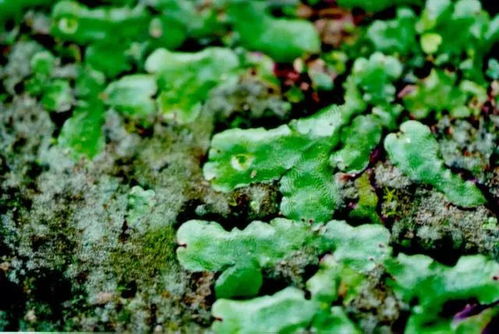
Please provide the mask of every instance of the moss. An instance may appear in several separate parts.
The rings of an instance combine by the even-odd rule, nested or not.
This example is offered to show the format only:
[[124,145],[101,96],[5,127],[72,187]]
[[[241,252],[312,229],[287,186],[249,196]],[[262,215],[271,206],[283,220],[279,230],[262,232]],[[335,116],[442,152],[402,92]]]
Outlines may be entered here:
[[125,277],[129,280],[134,280],[146,277],[152,278],[157,274],[165,269],[174,262],[175,234],[171,227],[165,227],[158,230],[148,232],[144,235],[133,237],[127,242],[127,246],[120,251],[112,254],[110,260],[114,268],[114,272],[120,277]]

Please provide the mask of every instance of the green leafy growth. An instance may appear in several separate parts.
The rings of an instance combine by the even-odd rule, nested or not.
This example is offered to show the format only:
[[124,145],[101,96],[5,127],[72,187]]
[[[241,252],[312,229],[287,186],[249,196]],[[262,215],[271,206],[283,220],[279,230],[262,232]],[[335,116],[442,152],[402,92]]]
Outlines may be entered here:
[[202,103],[208,96],[211,90],[218,85],[237,78],[237,71],[239,67],[239,61],[234,52],[229,49],[212,47],[196,53],[172,52],[165,49],[158,49],[149,56],[145,66],[147,71],[156,76],[160,94],[157,101],[159,110],[168,117],[172,118],[181,123],[191,122],[196,118],[200,111]]
[[415,27],[416,17],[413,11],[408,8],[398,8],[396,19],[390,20],[376,20],[370,25],[367,31],[367,37],[371,42],[376,50],[388,54],[393,54],[395,53],[405,55],[414,50],[414,46],[417,44]]
[[249,264],[245,266],[233,266],[227,269],[220,275],[215,284],[215,291],[217,299],[218,298],[251,297],[257,295],[263,282],[263,277],[260,268],[254,264]]
[[313,332],[324,333],[361,333],[346,315],[340,306],[331,307],[332,303],[337,301],[341,295],[343,304],[348,304],[353,298],[359,294],[366,280],[365,276],[345,265],[336,261],[333,255],[326,255],[321,261],[319,269],[306,283],[307,290],[310,291],[313,300],[319,303],[319,308],[313,320],[312,326]]
[[470,107],[466,104],[472,96],[478,103],[483,103],[487,98],[486,90],[482,87],[470,81],[464,80],[458,86],[455,72],[451,73],[440,70],[433,69],[428,77],[421,80],[413,90],[403,98],[404,104],[414,118],[420,119],[425,118],[433,111],[437,113],[437,117],[441,117],[443,111],[449,111],[453,117],[467,117],[480,111],[479,109]]
[[230,129],[214,136],[209,154],[209,160],[204,167],[204,175],[217,190],[228,191],[257,182],[267,182],[281,178],[281,188],[284,196],[281,206],[282,213],[293,219],[302,220],[327,221],[339,204],[340,198],[332,176],[332,170],[328,165],[330,150],[337,144],[341,127],[347,123],[350,117],[350,111],[344,107],[331,106],[310,117],[292,121],[289,125],[283,125],[272,130],[258,129]]
[[374,105],[384,105],[394,101],[396,89],[392,83],[402,75],[402,65],[395,57],[382,55],[384,54],[377,52],[368,57],[370,59],[362,58],[358,58],[354,63],[352,71],[345,84],[346,87],[345,100],[347,104],[350,100],[354,100],[350,103],[359,105],[358,109],[364,109],[363,105],[367,103]]
[[342,290],[348,287],[346,291],[342,291],[343,302],[347,302],[359,293],[365,280],[364,276],[346,266],[335,261],[330,254],[323,259],[319,270],[307,283],[307,288],[311,293],[312,299],[305,299],[303,291],[290,287],[280,291],[271,296],[258,297],[250,300],[241,301],[222,299],[215,302],[212,312],[216,320],[213,324],[213,330],[217,333],[258,333],[262,332],[289,333],[300,332],[309,328],[318,333],[351,333],[356,334],[360,332],[348,317],[340,306],[331,307],[331,303],[338,299],[340,286]]
[[213,187],[218,190],[227,191],[253,183],[275,180],[291,168],[300,158],[300,149],[306,147],[306,140],[287,125],[283,125],[275,129],[267,130],[262,128],[252,129],[231,129],[217,134],[213,137],[209,154],[209,162],[205,164],[203,169],[205,178],[211,181]]
[[104,109],[101,103],[94,103],[96,104],[78,107],[74,110],[73,114],[64,124],[58,138],[58,142],[61,146],[69,148],[76,159],[82,156],[92,158],[102,151],[104,147],[104,139],[102,131],[102,126],[104,122]]
[[316,241],[315,234],[308,224],[277,218],[268,223],[256,221],[251,223],[243,230],[235,229],[229,232],[224,230],[218,223],[196,220],[192,220],[185,223],[180,227],[177,233],[177,239],[180,246],[177,251],[179,261],[184,268],[194,271],[220,271],[232,266],[243,266],[256,264],[260,267],[272,265],[305,246],[311,246]]
[[318,301],[322,307],[329,308],[332,303],[338,300],[340,296],[340,288],[347,290],[341,292],[343,302],[347,303],[353,299],[360,291],[363,284],[366,280],[366,276],[344,264],[337,261],[334,255],[328,254],[321,259],[319,270],[306,282],[307,290],[311,293],[313,300]]
[[155,77],[153,75],[141,74],[134,74],[132,75],[125,76],[109,84],[105,91],[106,100],[105,101],[107,105],[111,106],[117,110],[130,117],[144,120],[150,115],[154,114],[156,110],[156,106],[153,97],[157,91],[157,86]]
[[0,29],[1,31],[4,20],[18,16],[22,15],[26,8],[37,6],[47,5],[52,4],[53,0],[0,0]]
[[485,199],[481,192],[472,182],[463,180],[446,168],[440,155],[438,143],[428,127],[416,121],[407,121],[400,126],[401,133],[397,134],[389,134],[385,139],[384,146],[389,155],[390,160],[406,175],[412,180],[416,182],[420,182],[432,185],[438,190],[444,193],[448,200],[457,205],[464,207],[473,207],[484,203]]
[[320,248],[322,241],[307,223],[290,221],[285,219],[275,219],[269,224],[257,221],[253,222],[243,230],[235,229],[229,232],[225,231],[222,226],[214,222],[195,220],[188,221],[181,226],[177,233],[177,240],[180,246],[177,250],[177,256],[180,263],[184,268],[194,271],[223,271],[215,285],[216,296],[220,298],[245,297],[257,295],[263,281],[261,269],[275,264],[291,254],[305,247]]
[[374,115],[368,115],[364,116],[357,116],[350,126],[344,128],[342,132],[341,138],[343,138],[343,147],[331,155],[331,164],[342,171],[350,173],[358,173],[365,169],[369,162],[369,158],[372,151],[378,144],[381,138],[382,131],[382,127]]
[[97,42],[92,44],[87,47],[85,55],[85,62],[96,70],[97,70],[103,73],[108,77],[112,78],[123,72],[132,69],[130,57],[127,54],[128,45],[125,43],[111,43],[108,41],[103,42]]
[[[494,39],[494,27],[490,26],[490,20],[487,14],[482,10],[480,1],[474,0],[460,0],[455,2],[448,0],[427,0],[426,5],[416,26],[419,33],[423,36],[426,34],[434,34],[440,36],[439,42],[436,48],[439,53],[458,54],[472,47],[480,47],[482,43],[490,44]],[[477,52],[484,51],[477,48]]]
[[131,8],[127,7],[100,7],[92,9],[73,1],[60,1],[53,7],[52,16],[53,23],[52,28],[52,34],[57,37],[82,44],[88,44],[94,42],[101,42],[105,41],[113,45],[118,42],[127,41],[133,39],[147,38],[148,32],[149,16],[142,7]]
[[404,108],[398,104],[387,104],[389,105],[377,106],[373,107],[371,113],[375,116],[378,123],[382,125],[382,127],[390,130],[394,130],[398,128],[398,120]]
[[[454,62],[462,68],[466,77],[482,82],[483,75],[481,70],[484,56],[488,53],[493,45],[499,41],[499,16],[490,19],[488,14],[482,10],[481,2],[477,0],[460,0],[455,2],[448,0],[427,0],[426,5],[415,27],[421,36],[420,41],[422,47],[425,52],[436,56],[437,63]],[[463,62],[461,57],[462,53],[467,56],[468,60]]]
[[[243,301],[223,299],[217,300],[213,306],[212,312],[216,320],[211,327],[217,333],[261,333],[265,332],[278,333],[298,333],[310,328],[317,333],[343,333],[356,334],[360,332],[347,316],[341,307],[337,306],[331,307],[331,301],[337,297],[321,295],[313,288],[319,288],[323,292],[330,287],[335,294],[336,283],[343,283],[358,285],[363,282],[363,278],[354,273],[347,270],[337,270],[338,266],[334,266],[335,273],[321,271],[323,281],[309,284],[312,294],[312,300],[304,298],[304,292],[293,287],[289,287],[270,296],[265,296]],[[337,274],[347,274],[341,279]]]
[[360,334],[363,332],[357,328],[353,321],[349,319],[345,312],[343,308],[339,306],[334,306],[327,309],[327,311],[318,313],[316,314],[312,325],[312,329],[314,333],[325,334],[333,333],[346,334]]
[[102,128],[105,116],[104,102],[100,99],[100,95],[103,90],[105,82],[105,78],[102,73],[95,71],[90,68],[81,68],[75,88],[76,96],[78,100],[77,105],[72,115],[64,124],[59,135],[58,140],[59,145],[70,149],[72,155],[76,158],[84,156],[88,158],[93,158],[103,150],[104,146],[104,138]]
[[82,65],[78,71],[79,71],[75,87],[75,94],[79,100],[84,101],[100,100],[100,96],[104,89],[105,88],[106,80],[105,76],[100,72],[95,70],[91,67]]
[[358,0],[338,0],[338,4],[342,7],[347,8],[360,8],[368,12],[375,12],[383,10],[393,6],[400,5],[411,4],[421,4],[423,0],[378,0],[374,1]]
[[397,258],[387,261],[386,267],[393,279],[390,283],[400,297],[407,303],[417,299],[417,304],[412,308],[412,312],[407,325],[406,333],[420,333],[424,332],[439,333],[447,333],[451,331],[453,325],[446,319],[438,318],[445,304],[449,301],[468,300],[473,298],[484,305],[499,300],[499,284],[493,279],[499,274],[499,264],[480,255],[461,257],[454,267],[448,267],[439,263],[424,255],[418,255],[408,256],[400,253]]
[[442,38],[439,34],[433,33],[426,33],[421,36],[420,42],[421,46],[421,47],[424,52],[428,54],[432,54],[436,53],[439,47],[442,42]]
[[152,20],[149,28],[151,37],[155,39],[155,45],[170,49],[174,49],[181,45],[188,37],[199,39],[207,37],[211,35],[223,33],[223,27],[217,16],[217,6],[202,6],[198,9],[196,1],[159,0],[152,4],[161,14]]
[[388,247],[389,233],[385,228],[379,225],[364,225],[357,227],[352,227],[342,221],[332,221],[325,225],[311,225],[306,222],[296,222],[286,219],[279,218],[272,220],[269,224],[257,221],[253,222],[243,230],[235,229],[229,232],[224,230],[222,226],[214,222],[192,220],[182,224],[177,233],[177,241],[180,246],[177,250],[177,256],[180,263],[186,270],[201,271],[223,272],[216,281],[215,290],[218,298],[250,297],[257,294],[262,284],[262,276],[261,269],[273,266],[299,250],[307,249],[319,253],[329,250],[333,251],[334,259],[349,268],[341,271],[345,278],[356,280],[352,273],[366,273],[385,260],[392,250]]
[[328,163],[328,157],[331,146],[330,143],[319,143],[314,147],[310,148],[302,153],[299,161],[282,178],[280,182],[280,190],[283,195],[280,207],[281,213],[290,219],[301,220],[311,222],[315,221],[324,222],[331,218],[334,211],[341,202],[340,190],[334,181],[331,168]]
[[313,301],[305,299],[303,291],[290,287],[276,293],[271,296],[264,296],[245,301],[240,301],[221,299],[215,302],[212,309],[212,313],[217,320],[213,324],[212,329],[217,333],[223,334],[236,333],[247,334],[260,333],[294,333],[302,331],[308,327],[318,308],[318,304]]
[[283,197],[281,204],[281,212],[287,217],[298,220],[323,222],[328,220],[341,202],[341,197],[332,175],[332,170],[328,165],[328,157],[332,148],[338,143],[340,130],[349,120],[352,112],[344,107],[331,106],[310,117],[291,122],[289,126],[301,136],[305,136],[304,141],[305,146],[301,149],[295,148],[300,155],[299,159],[294,165],[281,179],[280,187]]
[[267,130],[261,128],[244,130],[240,129],[232,129],[219,133],[214,136],[209,154],[209,161],[204,167],[205,178],[212,181],[213,186],[218,190],[227,191],[256,182],[272,181],[278,178],[285,172],[290,169],[300,160],[302,153],[320,143],[329,143],[332,147],[338,142],[339,130],[348,120],[348,111],[336,106],[331,106],[310,117],[292,121],[289,125],[283,125],[275,129]]
[[352,211],[351,210],[348,216],[352,218],[363,219],[369,219],[373,223],[381,223],[381,220],[377,212],[378,198],[370,182],[368,173],[363,173],[360,177],[355,180],[355,187],[358,189],[359,199]]
[[[188,221],[178,229],[177,240],[180,246],[177,250],[178,260],[185,269],[196,271],[223,271],[215,283],[215,291],[218,298],[250,297],[257,294],[262,284],[262,268],[275,265],[299,250],[307,248],[319,253],[329,250],[333,252],[322,260],[320,269],[306,284],[312,295],[312,300],[304,300],[302,291],[292,288],[285,289],[272,296],[259,297],[244,301],[220,299],[213,305],[213,315],[220,321],[215,321],[213,328],[217,333],[242,332],[254,333],[262,331],[260,325],[272,331],[285,332],[311,327],[322,333],[338,330],[348,330],[353,333],[359,332],[339,307],[331,307],[331,303],[337,300],[341,292],[342,300],[346,303],[357,296],[366,280],[364,275],[385,262],[391,251],[388,245],[390,234],[382,225],[363,225],[356,227],[351,227],[343,221],[332,221],[325,225],[314,225],[277,218],[270,223],[254,222],[243,230],[225,231],[218,223],[195,220]],[[294,313],[295,303],[298,310],[303,307],[302,314],[307,314],[297,322]],[[293,291],[291,301],[288,295],[289,291]]]
[[229,6],[229,18],[234,26],[234,30],[238,33],[241,45],[250,50],[257,50],[267,54],[275,60],[279,62],[286,62],[291,61],[306,54],[318,53],[320,50],[320,42],[318,33],[310,22],[304,20],[294,19],[275,18],[267,13],[267,7],[265,2],[253,1],[233,1]]
[[[269,182],[280,178],[280,189],[283,195],[281,206],[281,213],[290,219],[323,222],[328,220],[341,202],[339,191],[332,177],[332,169],[326,161],[331,160],[332,166],[353,173],[359,172],[367,167],[371,151],[379,143],[383,124],[391,127],[401,110],[400,106],[379,108],[373,115],[359,116],[348,126],[350,118],[360,110],[356,107],[351,109],[352,102],[340,107],[332,106],[323,110],[312,116],[294,121],[271,130],[260,129],[230,129],[214,136],[209,154],[209,161],[204,167],[204,175],[217,190],[228,191],[257,182]],[[333,153],[330,158],[331,151],[337,144],[340,137],[345,138],[343,148]]]
[[[183,24],[182,20],[180,20],[174,15],[167,15],[166,13],[173,13],[170,11],[165,11],[165,14],[154,18],[151,20],[149,28],[151,36],[159,47],[164,47],[168,49],[175,49],[181,45],[188,37],[187,27]],[[182,12],[180,2],[175,1],[175,10],[180,9],[179,12]],[[181,3],[188,3],[186,0]]]
[[50,52],[46,51],[41,51],[34,54],[31,60],[31,69],[33,73],[36,77],[41,77],[46,78],[50,77],[54,69],[55,65],[55,58]]
[[50,52],[46,51],[40,51],[35,53],[31,59],[30,63],[32,74],[31,78],[26,81],[26,91],[30,94],[38,97],[42,95],[46,87],[47,83],[51,78],[55,65],[56,59]]
[[229,232],[225,231],[222,226],[214,222],[195,220],[188,221],[181,226],[177,233],[177,242],[181,245],[177,250],[177,256],[180,263],[184,268],[194,271],[223,271],[215,285],[215,290],[217,297],[225,298],[254,296],[258,293],[263,281],[261,268],[272,266],[294,252],[307,247],[320,247],[320,241],[316,234],[307,223],[292,221],[278,218],[273,220],[269,224],[257,221],[253,222],[243,230],[235,229]]
[[63,79],[53,79],[53,72],[56,61],[55,57],[48,51],[41,51],[34,54],[31,60],[32,77],[26,81],[26,90],[32,95],[40,98],[40,102],[44,108],[49,111],[58,111],[56,112],[66,111],[70,109],[73,102],[73,95],[71,87],[68,81]]
[[371,225],[367,224],[356,227],[352,227],[344,221],[333,221],[326,224],[324,236],[332,245],[334,259],[342,263],[359,272],[367,272],[373,269],[379,264],[383,263],[390,255],[391,249],[388,245],[390,237],[389,231],[384,227],[380,225]]
[[47,110],[52,111],[66,111],[70,109],[73,101],[73,95],[71,87],[68,81],[62,79],[58,79],[46,84],[41,101],[42,106]]

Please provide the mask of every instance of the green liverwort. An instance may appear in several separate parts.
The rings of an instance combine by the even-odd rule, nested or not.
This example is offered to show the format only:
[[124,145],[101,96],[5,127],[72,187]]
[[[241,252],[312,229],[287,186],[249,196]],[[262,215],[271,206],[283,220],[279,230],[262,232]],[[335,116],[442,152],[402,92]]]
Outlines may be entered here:
[[211,90],[221,83],[236,79],[239,67],[239,59],[231,49],[212,47],[196,53],[172,52],[165,49],[159,49],[153,52],[147,59],[145,65],[146,70],[156,77],[159,94],[157,100],[158,110],[167,117],[174,119],[180,123],[192,122],[198,115],[201,109],[202,102],[207,98]]
[[459,176],[454,174],[444,165],[443,160],[440,155],[438,143],[428,127],[416,121],[407,121],[401,125],[399,134],[390,134],[385,138],[384,145],[391,161],[405,174],[413,181],[425,183],[429,184],[445,194],[449,201],[457,205],[465,207],[472,207],[480,205],[485,202],[485,198],[477,187],[470,181],[465,181]]
[[497,301],[499,297],[499,285],[494,279],[499,272],[499,264],[480,255],[461,257],[454,267],[448,267],[436,262],[429,257],[422,255],[408,256],[404,254],[399,254],[398,258],[387,261],[387,270],[393,278],[391,284],[399,296],[406,302],[416,301],[416,305],[412,307],[412,312],[407,324],[406,333],[413,334],[420,333],[424,329],[429,330],[433,333],[449,333],[457,325],[439,316],[445,303],[450,300],[468,300],[473,298],[482,304],[488,304]]
[[233,1],[229,6],[229,17],[233,25],[235,30],[239,35],[241,44],[248,49],[261,51],[269,55],[275,60],[279,62],[291,61],[305,54],[310,54],[320,52],[320,42],[318,33],[310,22],[304,20],[276,18],[267,13],[267,3],[260,1]]

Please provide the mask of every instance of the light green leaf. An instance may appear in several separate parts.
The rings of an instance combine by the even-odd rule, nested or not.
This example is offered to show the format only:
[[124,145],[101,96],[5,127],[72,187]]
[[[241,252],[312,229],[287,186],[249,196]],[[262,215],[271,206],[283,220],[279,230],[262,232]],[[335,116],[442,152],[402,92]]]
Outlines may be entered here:
[[[376,52],[369,57],[369,59],[363,58],[358,58],[354,63],[351,75],[347,80],[347,84],[354,85],[365,102],[376,105],[383,105],[392,102],[395,97],[395,89],[393,82],[401,76],[402,72],[402,64],[394,57],[390,56],[386,56],[379,52]],[[347,91],[345,95],[349,96],[353,93]],[[353,90],[353,87],[348,88]]]
[[303,291],[290,287],[276,293],[271,296],[264,296],[245,301],[240,301],[221,299],[215,302],[212,309],[213,316],[217,319],[213,324],[212,328],[215,333],[226,334],[238,333],[242,334],[271,333],[294,333],[302,331],[309,325],[317,310],[318,306],[315,302],[305,299]]
[[14,17],[19,16],[28,8],[33,6],[50,5],[54,0],[2,0],[0,3],[0,31],[5,20]]
[[94,157],[104,149],[104,138],[102,128],[104,121],[104,110],[101,103],[96,103],[83,107],[79,107],[74,111],[72,116],[65,122],[58,138],[59,145],[70,149],[73,156],[76,158],[83,156],[90,158]]
[[494,80],[498,80],[499,78],[499,62],[497,59],[493,58],[490,58],[488,64],[487,75]]
[[55,58],[50,52],[46,51],[40,51],[33,55],[31,62],[31,67],[33,74],[37,76],[41,76],[46,78],[51,76],[52,73],[55,66]]
[[420,42],[423,51],[428,54],[432,54],[436,53],[439,47],[442,42],[442,38],[439,34],[435,33],[426,33],[421,36],[421,38]]
[[307,146],[307,141],[286,124],[274,129],[266,130],[262,128],[245,130],[239,129],[231,129],[217,134],[213,137],[209,154],[209,161],[205,164],[203,169],[205,178],[210,181],[215,189],[223,191],[229,191],[242,186],[257,182],[269,181],[279,178],[297,162],[301,154],[300,150]]
[[364,116],[357,116],[353,121],[351,125],[343,129],[341,137],[343,140],[343,147],[339,150],[333,153],[330,158],[331,164],[344,172],[351,173],[358,173],[365,169],[369,162],[369,158],[372,151],[378,144],[381,138],[382,127],[374,116],[370,115]]
[[148,58],[145,65],[147,71],[155,75],[157,79],[160,94],[157,101],[159,110],[167,117],[174,119],[180,123],[193,122],[199,113],[202,104],[212,89],[221,83],[237,78],[237,70],[239,66],[239,61],[235,53],[229,49],[213,47],[196,53],[172,52],[165,49],[159,49],[153,52]]
[[235,30],[239,35],[240,41],[243,46],[251,50],[261,51],[267,54],[278,62],[286,62],[291,61],[306,54],[316,53],[320,51],[320,42],[318,33],[310,22],[304,20],[294,19],[275,18],[268,14],[265,2],[251,1],[235,1],[229,5],[229,17],[233,25]]
[[485,199],[481,192],[472,182],[462,180],[459,176],[452,173],[449,169],[445,167],[439,151],[439,147],[429,128],[422,124],[416,121],[407,121],[400,126],[401,133],[397,134],[389,134],[385,139],[384,146],[389,155],[390,160],[406,175],[412,180],[416,182],[420,182],[432,185],[438,190],[444,193],[449,201],[457,205],[465,207],[473,207],[484,203]]
[[336,261],[333,255],[328,254],[321,259],[319,270],[306,282],[307,291],[310,291],[313,300],[318,301],[323,309],[329,310],[330,305],[338,299],[340,294],[339,290],[340,288],[347,291],[341,291],[343,303],[347,303],[360,292],[362,285],[367,279],[364,275],[343,264]]
[[361,225],[357,227],[353,227],[342,221],[333,221],[326,224],[324,235],[332,244],[334,259],[361,273],[367,272],[373,269],[378,265],[384,262],[391,255],[391,249],[388,244],[390,237],[389,231],[383,226],[379,225]]
[[192,220],[185,223],[180,227],[177,233],[177,240],[180,246],[176,252],[180,263],[184,268],[194,271],[219,271],[231,266],[255,263],[262,267],[274,264],[285,257],[307,245],[312,245],[315,241],[314,233],[309,224],[301,222],[295,222],[285,219],[276,218],[269,223],[255,221],[248,225],[244,230],[234,229],[230,232],[226,231],[218,223],[198,220]]
[[452,267],[445,266],[424,255],[416,255],[410,256],[400,253],[397,259],[387,261],[387,270],[393,278],[390,284],[404,301],[409,302],[416,299],[416,305],[412,307],[412,312],[406,329],[406,333],[438,333],[451,331],[451,325],[448,319],[438,317],[445,303],[452,300],[467,300],[475,297],[479,303],[486,304],[499,300],[499,284],[494,279],[499,273],[499,264],[480,255],[461,257],[457,263]]
[[103,7],[92,9],[73,1],[60,1],[55,4],[53,8],[52,15],[53,24],[52,29],[52,34],[57,37],[67,40],[83,44],[100,41],[114,42],[142,37],[147,37],[148,24],[150,19],[144,8],[139,6],[132,9],[128,7]]
[[404,55],[414,50],[416,43],[416,36],[415,25],[416,17],[413,11],[408,8],[398,8],[396,19],[390,20],[376,20],[370,25],[367,31],[367,36],[376,50],[388,54],[398,53]]
[[86,63],[107,76],[112,78],[123,72],[131,69],[131,61],[127,53],[127,49],[128,45],[125,43],[114,43],[108,41],[104,42],[100,42],[89,45],[86,50],[85,57]]
[[[464,109],[464,117],[468,117],[471,113],[475,113],[467,104],[470,97],[477,96],[483,103],[483,93],[484,89],[469,81],[462,81],[459,85],[457,82],[456,74],[433,69],[429,76],[418,83],[414,90],[408,94],[403,98],[404,104],[414,118],[421,119],[429,116],[431,112],[435,112],[440,119],[443,112],[448,111],[455,117],[463,117],[462,113]],[[473,89],[469,89],[471,83]]]
[[312,329],[314,333],[323,334],[328,334],[332,333],[339,334],[360,334],[363,332],[357,328],[353,321],[349,319],[345,312],[343,308],[339,306],[334,306],[325,311],[320,313],[315,316],[313,323]]
[[344,125],[348,117],[348,113],[336,106],[331,106],[310,117],[293,121],[288,125],[283,125],[275,129],[267,130],[261,128],[244,130],[240,129],[232,129],[216,134],[213,138],[209,155],[209,160],[204,167],[204,175],[206,179],[211,181],[216,190],[229,191],[239,187],[258,182],[268,182],[279,178],[299,162],[304,152],[321,142],[332,147],[337,144],[340,127]]
[[155,113],[155,104],[153,97],[156,93],[157,89],[156,80],[153,75],[139,74],[135,74],[121,77],[120,79],[109,84],[105,91],[106,101],[105,99],[106,104],[133,118],[143,119],[150,115]]
[[324,222],[330,219],[334,211],[338,208],[341,203],[341,195],[339,189],[334,180],[332,169],[328,163],[328,157],[330,149],[329,144],[318,143],[311,148],[303,152],[301,157],[294,167],[283,176],[280,182],[280,190],[283,196],[280,208],[283,215],[291,219],[300,220],[310,222]]

